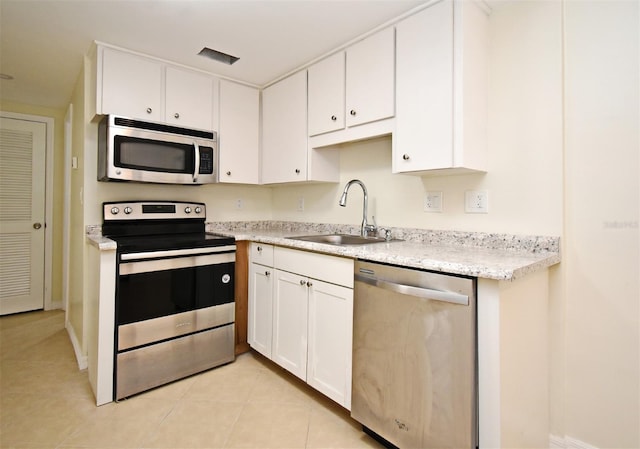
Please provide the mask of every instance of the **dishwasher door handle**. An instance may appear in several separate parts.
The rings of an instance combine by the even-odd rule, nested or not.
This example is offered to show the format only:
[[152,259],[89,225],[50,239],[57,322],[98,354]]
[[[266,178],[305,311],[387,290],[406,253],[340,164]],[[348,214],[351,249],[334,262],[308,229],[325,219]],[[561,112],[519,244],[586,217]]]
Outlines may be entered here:
[[398,293],[426,299],[469,306],[469,296],[453,292],[437,290],[427,288],[419,287],[396,283],[380,279],[363,276],[355,274],[355,281],[359,281],[380,288]]

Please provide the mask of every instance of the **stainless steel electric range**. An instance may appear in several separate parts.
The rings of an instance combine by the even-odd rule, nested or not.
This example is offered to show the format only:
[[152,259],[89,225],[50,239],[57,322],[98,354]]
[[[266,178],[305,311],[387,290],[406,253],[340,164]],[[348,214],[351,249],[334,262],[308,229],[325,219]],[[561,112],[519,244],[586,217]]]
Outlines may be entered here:
[[103,219],[102,234],[117,242],[117,259],[115,317],[114,399],[118,400],[135,394],[234,360],[235,316],[234,286],[235,254],[235,239],[205,232],[206,209],[203,203],[167,201],[127,201],[103,203]]

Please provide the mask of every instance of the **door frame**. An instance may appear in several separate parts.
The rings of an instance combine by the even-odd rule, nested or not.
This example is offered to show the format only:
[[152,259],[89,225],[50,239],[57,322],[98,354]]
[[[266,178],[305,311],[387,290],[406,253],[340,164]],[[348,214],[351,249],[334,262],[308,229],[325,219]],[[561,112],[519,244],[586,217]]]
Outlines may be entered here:
[[44,274],[43,306],[44,310],[59,309],[62,305],[61,301],[52,302],[52,256],[53,241],[52,237],[53,219],[53,171],[54,135],[54,118],[43,116],[4,111],[0,111],[0,116],[6,118],[35,122],[44,123],[46,127],[45,154],[45,215]]

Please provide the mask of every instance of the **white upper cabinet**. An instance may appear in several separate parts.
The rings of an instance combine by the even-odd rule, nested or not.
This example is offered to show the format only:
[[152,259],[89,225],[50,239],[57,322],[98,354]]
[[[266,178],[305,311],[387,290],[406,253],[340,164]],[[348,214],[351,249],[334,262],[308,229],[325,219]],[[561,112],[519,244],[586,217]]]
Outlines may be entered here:
[[379,32],[348,48],[346,52],[347,63],[346,78],[346,98],[347,126],[354,126],[394,116],[394,28],[390,27]]
[[219,128],[218,141],[220,153],[219,160],[220,171],[219,176],[220,182],[232,183],[259,184],[259,89],[225,80],[219,80]]
[[184,69],[165,66],[166,84],[165,92],[166,96],[165,117],[165,122],[178,126],[209,130],[213,129],[213,77],[205,74]]
[[126,117],[165,123],[177,126],[207,130],[213,130],[213,94],[214,78],[206,74],[175,66],[153,59],[115,49],[105,47],[98,49],[96,97],[96,114],[114,114]]
[[486,56],[488,15],[474,1],[444,0],[400,22],[396,28],[396,129],[393,140],[392,172],[423,174],[434,173],[452,173],[486,170],[487,75]]
[[395,109],[394,104],[394,57],[395,53],[394,30],[391,26],[347,48],[346,51],[337,53],[313,65],[308,69],[309,75],[309,136],[316,136],[337,131],[345,130],[345,132],[320,138],[320,145],[337,143],[380,135],[377,129],[355,131],[351,132],[345,129],[393,117]]
[[305,69],[266,88],[262,92],[263,145],[262,152],[262,184],[307,181],[307,73]]
[[163,65],[156,61],[131,54],[108,48],[103,48],[102,53],[102,61],[98,65],[98,71],[101,66],[102,84],[98,86],[98,113],[107,114],[116,114],[126,117],[156,121],[162,121],[164,115],[162,98],[163,88]]
[[309,132],[310,136],[338,130],[345,128],[345,52],[339,52],[315,64],[308,69]]

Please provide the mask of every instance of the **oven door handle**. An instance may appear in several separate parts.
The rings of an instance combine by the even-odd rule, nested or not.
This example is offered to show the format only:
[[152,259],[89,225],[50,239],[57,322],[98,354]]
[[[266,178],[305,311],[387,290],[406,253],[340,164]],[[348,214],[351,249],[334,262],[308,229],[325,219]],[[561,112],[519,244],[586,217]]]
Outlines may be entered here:
[[192,248],[176,250],[150,251],[146,252],[128,253],[121,254],[120,259],[123,260],[130,260],[153,259],[180,256],[214,254],[235,251],[237,247],[234,245],[223,246],[204,248]]
[[188,256],[184,257],[124,262],[119,264],[119,271],[120,275],[125,275],[170,270],[220,264],[235,262],[235,253],[224,253],[220,254],[215,254]]
[[193,143],[194,147],[195,155],[194,153],[195,161],[194,167],[193,182],[195,183],[197,182],[200,168],[200,154],[199,145],[194,141]]

